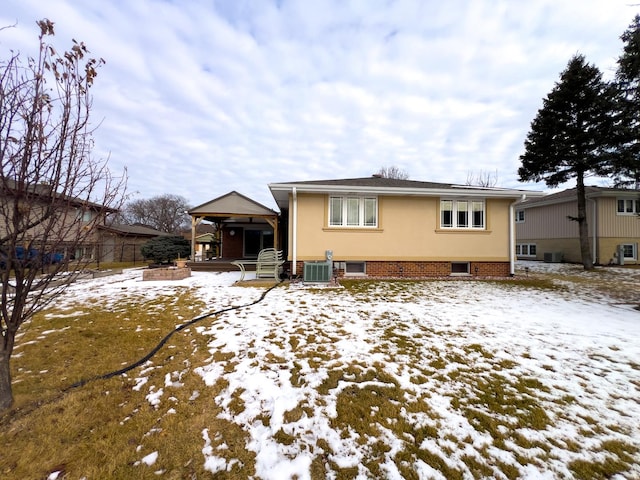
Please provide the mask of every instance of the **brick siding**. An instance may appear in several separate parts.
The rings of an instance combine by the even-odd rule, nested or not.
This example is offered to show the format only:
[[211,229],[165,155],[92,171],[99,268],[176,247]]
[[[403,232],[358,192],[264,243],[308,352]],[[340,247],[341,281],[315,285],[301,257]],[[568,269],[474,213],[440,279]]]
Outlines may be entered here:
[[[366,261],[366,277],[373,278],[414,278],[445,277],[451,275],[451,262],[441,261]],[[510,262],[470,262],[469,269],[470,276],[490,277],[505,277],[510,275]],[[302,261],[297,262],[296,274],[302,278],[304,269]],[[345,274],[343,270],[338,270],[338,277],[344,277]]]

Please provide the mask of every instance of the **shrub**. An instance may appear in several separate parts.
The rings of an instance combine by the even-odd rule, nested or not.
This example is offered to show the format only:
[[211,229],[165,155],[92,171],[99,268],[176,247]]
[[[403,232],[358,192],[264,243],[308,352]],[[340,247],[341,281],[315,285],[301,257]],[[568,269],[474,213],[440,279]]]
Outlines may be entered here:
[[151,239],[141,247],[141,251],[145,259],[150,259],[157,263],[165,263],[170,262],[177,258],[189,258],[191,251],[190,242],[182,236],[160,236]]

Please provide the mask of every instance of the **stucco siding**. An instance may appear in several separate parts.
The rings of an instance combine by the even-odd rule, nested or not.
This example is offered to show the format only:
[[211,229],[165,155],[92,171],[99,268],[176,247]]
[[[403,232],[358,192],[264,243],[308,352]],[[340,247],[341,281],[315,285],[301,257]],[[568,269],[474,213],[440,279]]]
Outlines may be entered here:
[[[509,249],[509,200],[486,200],[486,230],[452,230],[439,228],[439,209],[440,199],[435,197],[378,196],[378,228],[337,228],[328,226],[328,196],[319,194],[297,194],[297,219],[292,218],[294,209],[290,203],[290,226],[297,225],[296,260],[316,260],[324,258],[325,250],[332,250],[335,261],[392,261],[435,261],[439,260],[456,261],[507,261]],[[289,238],[289,246],[293,245],[293,232]],[[289,247],[290,260],[293,253]]]

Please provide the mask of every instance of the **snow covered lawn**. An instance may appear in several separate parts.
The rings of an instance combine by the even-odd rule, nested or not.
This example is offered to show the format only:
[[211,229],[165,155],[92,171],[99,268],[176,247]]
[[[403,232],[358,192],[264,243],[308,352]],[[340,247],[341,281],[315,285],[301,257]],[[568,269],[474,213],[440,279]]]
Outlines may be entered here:
[[[325,478],[451,479],[498,478],[640,478],[640,313],[628,302],[589,287],[593,281],[625,285],[637,299],[640,270],[611,268],[584,275],[576,265],[521,263],[519,273],[527,266],[531,276],[544,272],[555,275],[554,288],[538,288],[509,281],[388,281],[351,283],[345,288],[309,288],[294,284],[274,288],[260,303],[209,317],[189,328],[205,339],[210,359],[167,374],[164,383],[152,382],[148,375],[167,355],[160,354],[127,376],[134,388],[144,393],[160,419],[180,415],[190,401],[206,398],[217,418],[245,433],[243,449],[250,453],[251,464],[235,455],[226,433],[206,424],[192,441],[202,453],[192,460],[220,478],[296,479]],[[115,305],[124,299],[170,295],[178,285],[193,288],[211,311],[248,304],[258,299],[265,289],[233,286],[237,273],[199,273],[178,282],[141,282],[141,270],[127,270],[123,275],[75,283],[56,306],[70,308],[88,301]],[[163,448],[149,447],[144,439],[130,447],[138,451],[137,475],[162,476],[176,467],[163,462]],[[185,377],[196,375],[199,379],[185,401],[177,401]],[[569,273],[580,281],[561,280]],[[148,425],[150,437],[158,425]]]

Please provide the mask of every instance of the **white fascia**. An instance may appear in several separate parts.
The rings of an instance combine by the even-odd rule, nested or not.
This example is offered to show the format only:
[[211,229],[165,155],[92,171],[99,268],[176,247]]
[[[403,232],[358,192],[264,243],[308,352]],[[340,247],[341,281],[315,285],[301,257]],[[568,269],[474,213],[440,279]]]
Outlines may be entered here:
[[384,187],[378,188],[374,188],[363,186],[354,186],[342,185],[338,186],[330,185],[279,184],[277,186],[272,184],[269,188],[273,191],[286,191],[291,192],[294,187],[299,193],[346,194],[369,195],[425,196],[430,196],[441,197],[445,196],[468,197],[495,198],[520,198],[525,194],[532,197],[543,196],[543,192],[508,189],[490,189],[468,188],[464,186],[455,186],[451,188],[430,189],[422,188]]

